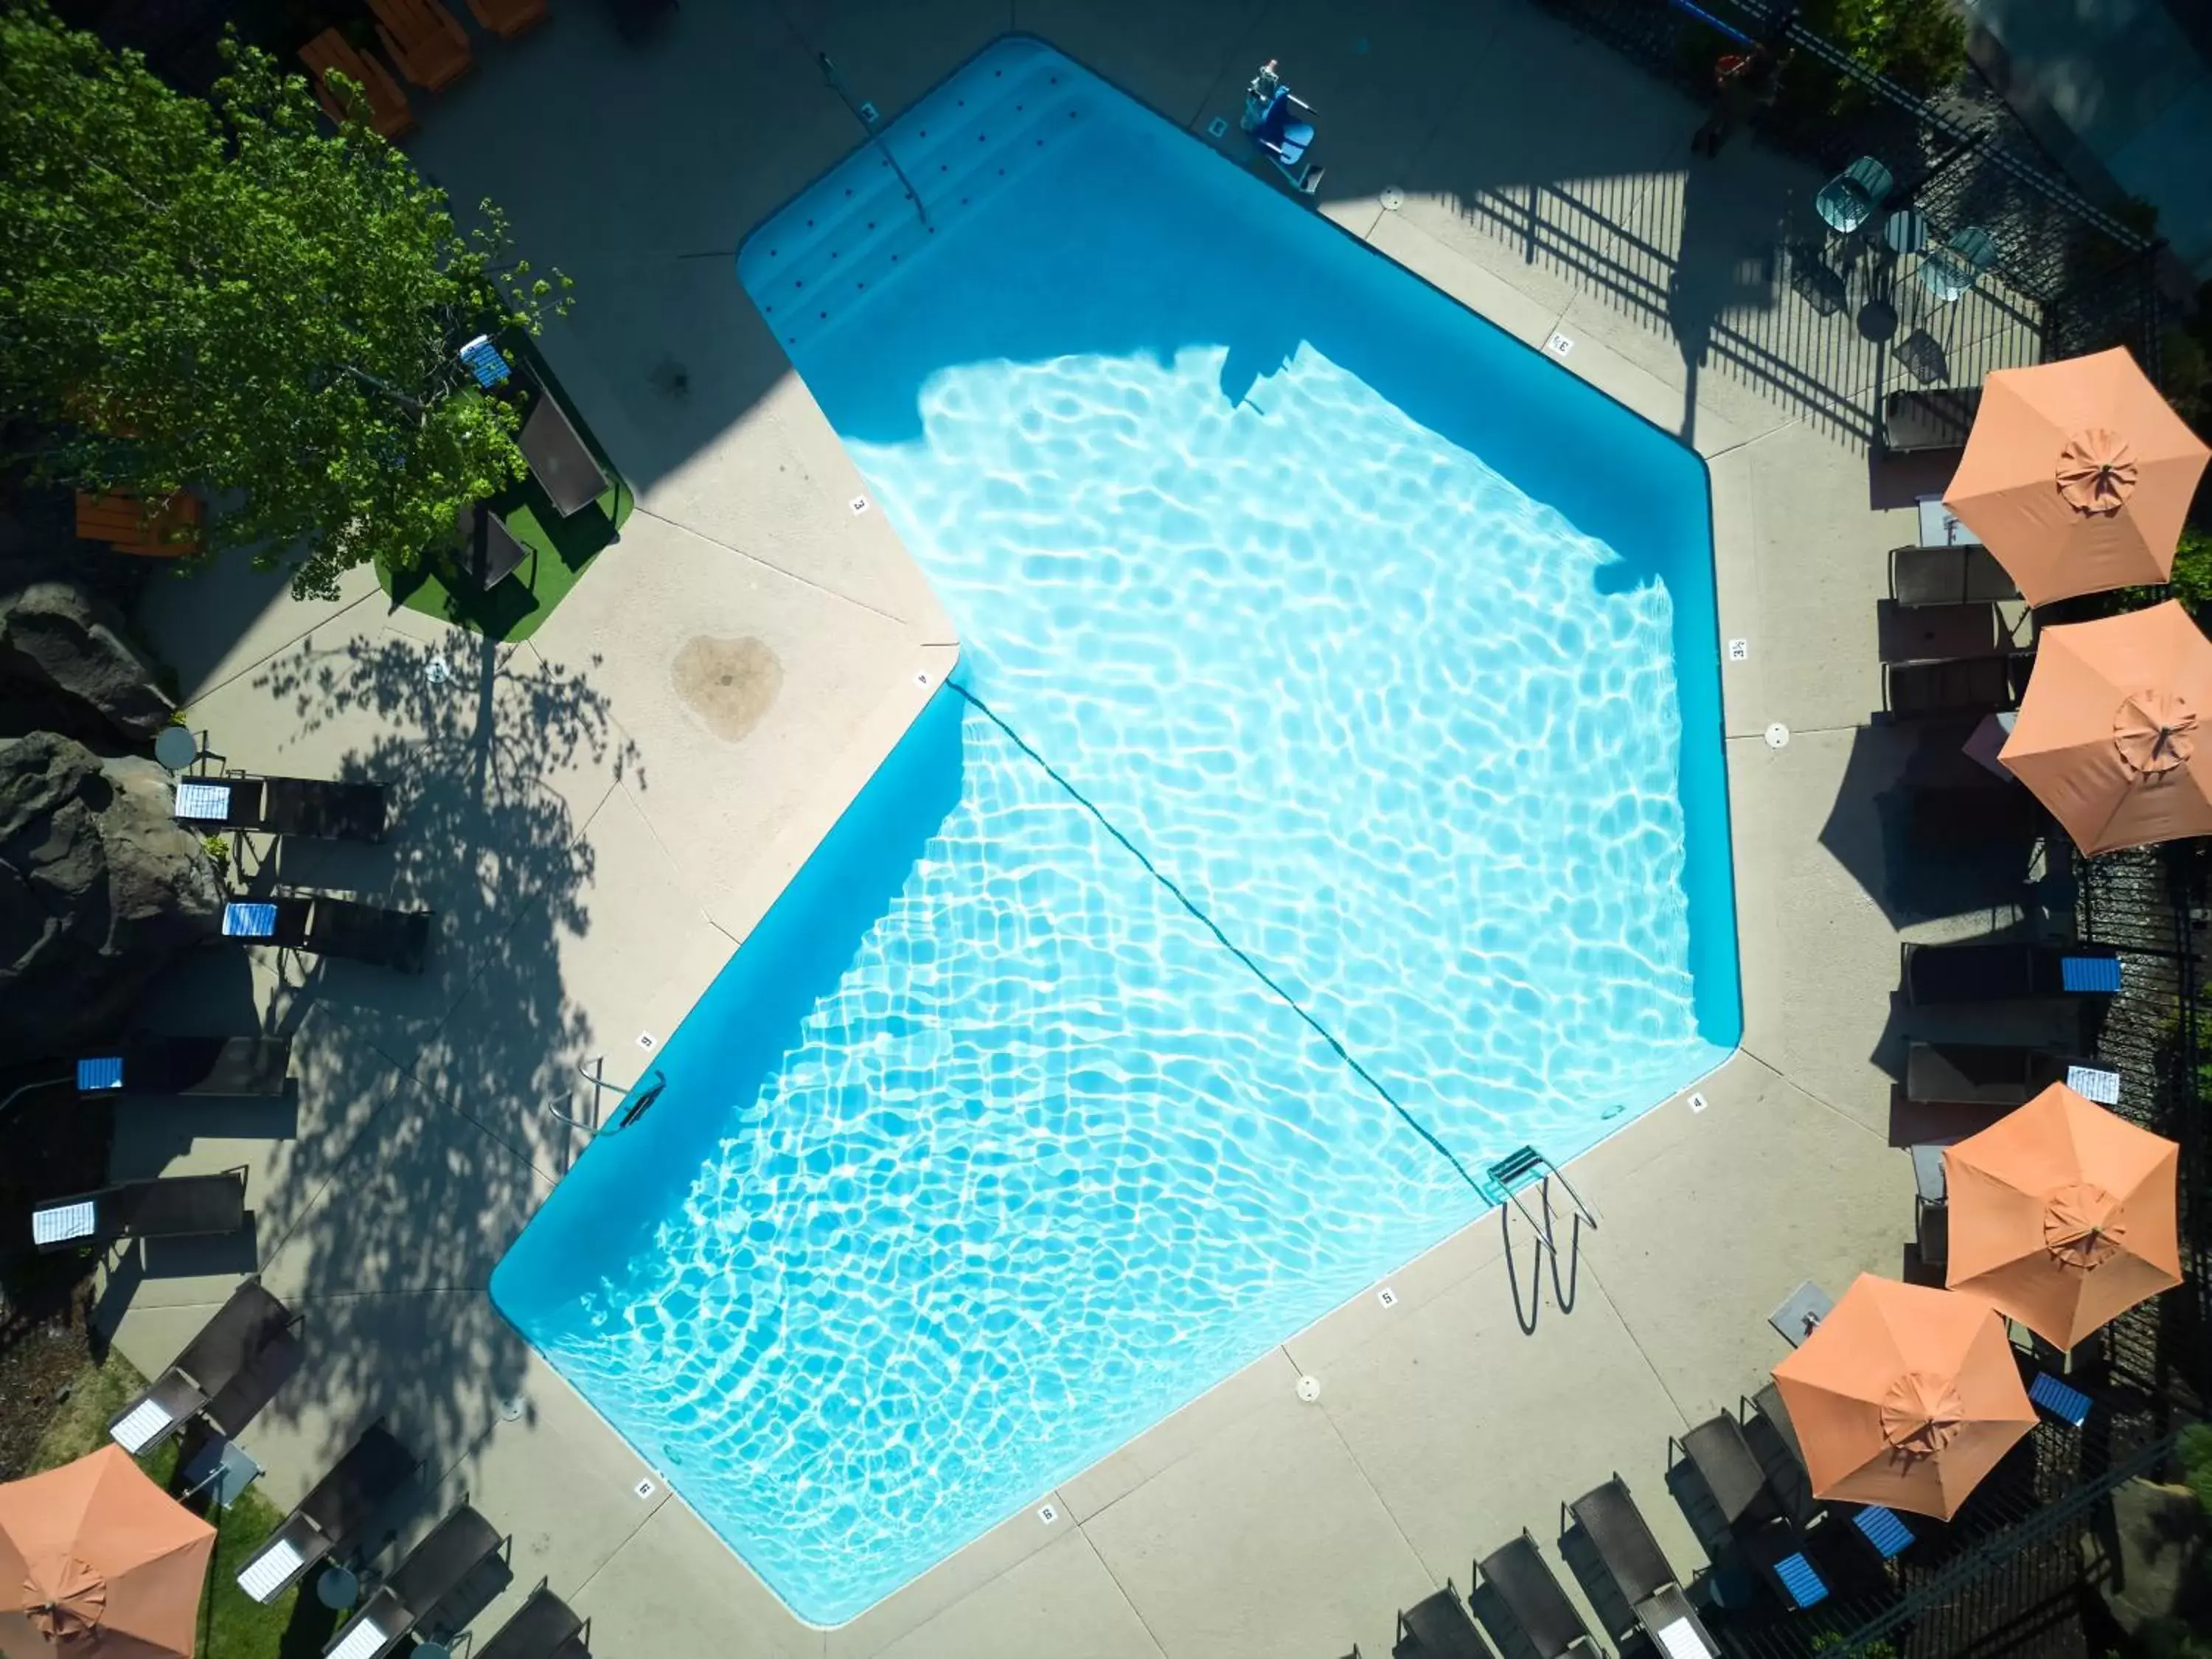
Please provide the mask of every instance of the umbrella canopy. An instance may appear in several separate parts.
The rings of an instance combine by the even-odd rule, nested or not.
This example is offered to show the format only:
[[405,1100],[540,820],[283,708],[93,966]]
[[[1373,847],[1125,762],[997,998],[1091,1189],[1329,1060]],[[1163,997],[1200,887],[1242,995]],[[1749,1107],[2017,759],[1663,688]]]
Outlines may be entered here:
[[2069,1349],[2126,1309],[2180,1283],[2177,1214],[2178,1148],[2174,1143],[2130,1123],[2057,1083],[1989,1128],[1945,1149],[1950,1204],[1948,1285],[1984,1298],[2060,1348]]
[[2147,611],[2042,629],[2028,688],[1999,759],[2056,815],[2080,849],[2089,854],[2212,832],[2212,645],[2179,603],[2171,600]]
[[193,1654],[199,1601],[216,1534],[212,1528],[168,1497],[119,1447],[111,1444],[60,1468],[0,1486],[0,1650],[15,1659],[52,1654],[70,1659],[161,1659]]
[[2123,347],[2090,356],[1990,374],[1961,463],[1943,499],[1946,507],[1979,536],[2034,606],[2073,595],[2166,580],[2185,513],[2211,452],[2168,406]]
[[1974,1486],[2035,1422],[2002,1322],[1993,1307],[1974,1298],[1862,1274],[1797,1351],[1775,1368],[1774,1375],[1804,1455],[1816,1496],[1888,1506],[1948,1519]]

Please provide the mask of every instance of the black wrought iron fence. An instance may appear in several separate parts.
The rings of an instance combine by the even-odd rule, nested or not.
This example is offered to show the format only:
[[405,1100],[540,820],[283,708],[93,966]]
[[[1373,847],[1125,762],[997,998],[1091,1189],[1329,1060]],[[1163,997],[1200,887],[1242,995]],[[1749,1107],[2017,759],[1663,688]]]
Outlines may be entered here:
[[[2008,289],[2033,306],[2044,355],[2057,358],[2121,343],[2131,349],[2154,380],[2160,376],[2161,342],[2171,313],[2156,282],[2157,240],[2085,197],[2063,174],[1996,90],[1974,71],[1938,99],[1924,99],[1867,68],[1802,24],[1791,23],[1787,38],[1798,54],[1820,60],[1861,93],[1844,111],[1783,101],[1757,120],[1762,137],[1826,170],[1838,171],[1863,154],[1888,165],[1899,183],[1899,201],[1909,198],[1942,237],[1969,226],[1984,229],[1996,246],[1996,271]],[[1543,0],[1541,3],[1700,99],[1710,94],[1714,59],[1738,38],[1763,39],[1778,26],[1778,7],[1757,0]]]

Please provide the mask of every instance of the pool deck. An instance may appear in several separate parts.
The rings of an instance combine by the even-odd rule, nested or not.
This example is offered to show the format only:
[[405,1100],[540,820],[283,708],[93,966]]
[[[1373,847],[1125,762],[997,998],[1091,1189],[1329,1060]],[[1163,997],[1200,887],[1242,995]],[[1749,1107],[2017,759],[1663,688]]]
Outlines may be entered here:
[[[150,1371],[167,1361],[245,1270],[306,1311],[307,1363],[245,1437],[285,1504],[379,1413],[427,1461],[424,1486],[392,1524],[409,1537],[462,1493],[514,1537],[511,1585],[475,1626],[481,1638],[542,1578],[590,1619],[599,1658],[1036,1655],[1215,1659],[1389,1651],[1393,1616],[1526,1526],[1569,1583],[1558,1505],[1620,1471],[1686,1579],[1705,1559],[1666,1480],[1669,1437],[1753,1390],[1784,1350],[1765,1316],[1798,1282],[1897,1272],[1911,1227],[1911,1170],[1891,1134],[1898,940],[1982,933],[2015,918],[2017,890],[1935,891],[1897,864],[1881,796],[1915,758],[1916,733],[1878,724],[1887,549],[1915,538],[1911,481],[1869,468],[1871,410],[1905,375],[1893,353],[1792,289],[1781,246],[1806,230],[1816,176],[1747,142],[1687,172],[1696,109],[1626,61],[1519,0],[1340,8],[1303,0],[693,4],[644,47],[618,46],[593,7],[565,0],[550,26],[511,46],[478,38],[478,70],[421,112],[413,155],[462,202],[495,196],[531,258],[576,277],[578,307],[544,343],[568,392],[638,488],[630,526],[531,642],[499,647],[390,605],[362,572],[334,604],[294,604],[269,580],[230,569],[155,588],[141,620],[181,678],[192,721],[234,766],[395,780],[399,828],[382,848],[258,843],[246,873],[436,908],[440,939],[422,981],[258,953],[206,953],[160,988],[148,1017],[173,1029],[240,1030],[250,1018],[295,1038],[296,1099],[270,1106],[125,1105],[117,1175],[247,1168],[256,1227],[244,1241],[149,1250],[110,1272],[101,1307],[124,1352]],[[1570,1174],[1596,1213],[1560,1298],[1494,1213],[1350,1303],[1052,1493],[845,1627],[802,1626],[506,1325],[485,1295],[489,1269],[578,1150],[548,1103],[580,1103],[580,1060],[629,1082],[893,744],[957,655],[952,629],[813,404],[736,284],[730,256],[744,232],[854,144],[854,123],[820,82],[817,48],[888,116],[1009,27],[1039,33],[1200,134],[1268,56],[1318,110],[1331,217],[1529,343],[1567,338],[1564,366],[1698,447],[1712,469],[1722,636],[1747,646],[1723,671],[1747,1036],[1723,1070],[1575,1162]],[[738,741],[718,737],[678,699],[669,665],[686,640],[758,640],[759,721]],[[1957,380],[2033,357],[2029,321],[2001,294],[1975,295],[1935,326]]]

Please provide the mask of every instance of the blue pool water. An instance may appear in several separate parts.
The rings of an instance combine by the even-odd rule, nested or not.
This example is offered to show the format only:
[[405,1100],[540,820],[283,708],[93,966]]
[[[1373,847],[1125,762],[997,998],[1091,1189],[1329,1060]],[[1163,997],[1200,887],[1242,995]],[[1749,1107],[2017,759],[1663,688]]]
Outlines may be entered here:
[[926,230],[877,150],[862,150],[748,240],[738,271],[957,623],[963,663],[664,1049],[665,1091],[647,1117],[594,1143],[494,1275],[499,1305],[805,1620],[840,1623],[1489,1206],[1482,1168],[1526,1143],[1561,1162],[1717,1065],[1739,1034],[1705,475],[1693,454],[1036,42],[994,46],[884,135],[930,210]]

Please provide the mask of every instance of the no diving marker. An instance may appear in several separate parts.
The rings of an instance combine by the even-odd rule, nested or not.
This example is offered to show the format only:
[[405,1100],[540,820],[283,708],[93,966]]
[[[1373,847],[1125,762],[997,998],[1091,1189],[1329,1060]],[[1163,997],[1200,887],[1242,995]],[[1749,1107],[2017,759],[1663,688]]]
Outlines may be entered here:
[[1561,358],[1568,356],[1574,348],[1575,341],[1563,333],[1556,331],[1551,334],[1545,345],[1545,350]]

